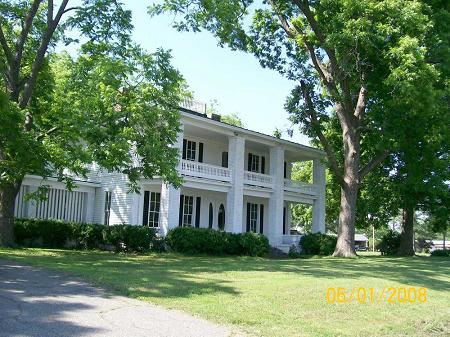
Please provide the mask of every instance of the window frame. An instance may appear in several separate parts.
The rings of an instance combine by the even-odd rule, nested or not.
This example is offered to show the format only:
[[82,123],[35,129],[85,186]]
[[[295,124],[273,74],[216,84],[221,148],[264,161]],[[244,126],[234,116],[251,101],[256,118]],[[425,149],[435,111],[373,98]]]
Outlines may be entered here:
[[194,196],[184,195],[183,198],[183,211],[182,222],[182,226],[192,226],[193,219],[194,213]]
[[258,217],[259,219],[258,212],[258,204],[256,203],[249,203],[250,208],[249,215],[249,220],[248,218],[249,224],[249,231],[252,232],[257,233],[258,231]]
[[186,147],[184,156],[186,160],[192,161],[196,161],[197,155],[197,142],[195,141],[186,139]]
[[252,153],[249,154],[250,160],[250,165],[249,163],[250,170],[250,172],[259,173],[260,173],[260,155]]
[[161,199],[161,194],[160,192],[156,192],[150,191],[148,213],[148,217],[147,226],[151,228],[159,228],[160,209]]

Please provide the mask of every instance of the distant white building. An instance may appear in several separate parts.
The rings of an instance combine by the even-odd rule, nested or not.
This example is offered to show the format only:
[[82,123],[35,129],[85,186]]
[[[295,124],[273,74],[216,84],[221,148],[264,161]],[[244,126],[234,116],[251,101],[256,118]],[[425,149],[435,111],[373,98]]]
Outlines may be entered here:
[[[287,250],[291,244],[299,243],[300,235],[290,235],[291,219],[290,204],[301,203],[313,206],[313,232],[325,232],[325,168],[323,164],[324,152],[320,150],[224,123],[214,116],[210,118],[206,116],[204,106],[190,103],[180,109],[182,128],[175,145],[180,149],[179,171],[184,180],[182,187],[178,190],[157,178],[140,180],[141,193],[127,193],[127,178],[124,174],[100,171],[93,163],[88,178],[76,180],[78,189],[68,192],[63,184],[49,177],[45,182],[38,176],[26,176],[16,202],[15,217],[51,218],[71,221],[100,223],[108,225],[125,223],[143,225],[157,228],[161,235],[165,235],[169,229],[179,226],[191,226],[218,229],[237,233],[251,231],[266,234],[272,246]],[[290,180],[292,164],[299,161],[313,161],[313,184]],[[44,183],[51,186],[47,200],[42,202],[26,201],[23,196]]]
[[355,234],[355,240],[354,238],[355,244],[355,249],[358,250],[366,250],[368,249],[368,245],[369,239],[363,234]]

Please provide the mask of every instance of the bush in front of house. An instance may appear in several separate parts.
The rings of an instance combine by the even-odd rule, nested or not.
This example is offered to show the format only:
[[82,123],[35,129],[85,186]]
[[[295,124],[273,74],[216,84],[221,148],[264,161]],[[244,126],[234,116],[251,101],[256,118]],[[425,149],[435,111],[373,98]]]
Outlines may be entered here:
[[288,258],[295,259],[302,257],[298,247],[296,245],[292,244],[289,249],[288,254]]
[[264,235],[253,233],[241,233],[237,234],[206,228],[184,227],[177,227],[168,232],[166,239],[168,246],[174,251],[182,253],[191,254],[224,255],[236,255],[263,256],[267,254],[270,248],[268,240]]
[[154,229],[141,226],[123,225],[107,226],[96,224],[65,222],[57,220],[29,219],[14,219],[14,233],[18,244],[22,246],[31,247],[62,248],[97,249],[107,249],[112,246],[116,251],[141,252],[145,252],[151,250],[155,245],[160,250],[163,244],[159,243]]
[[378,244],[377,248],[381,253],[381,255],[391,256],[396,255],[400,246],[400,234],[397,232],[390,230],[385,234],[383,235],[379,243]]
[[306,255],[332,255],[336,246],[337,241],[337,237],[331,235],[327,235],[322,233],[310,233],[302,236],[299,243],[301,250],[301,254]]
[[430,256],[435,257],[450,257],[450,250],[448,249],[437,249],[433,251],[432,251],[430,255]]

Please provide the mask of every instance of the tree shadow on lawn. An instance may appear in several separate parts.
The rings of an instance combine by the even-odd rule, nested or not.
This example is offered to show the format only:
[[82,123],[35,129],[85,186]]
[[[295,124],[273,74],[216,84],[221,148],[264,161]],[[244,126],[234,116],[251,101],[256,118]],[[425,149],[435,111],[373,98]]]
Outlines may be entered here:
[[64,251],[58,250],[56,256],[42,264],[43,258],[38,256],[27,256],[26,260],[49,267],[55,266],[59,269],[88,279],[99,284],[106,285],[127,295],[157,297],[186,297],[214,293],[224,293],[238,296],[241,292],[230,284],[226,277],[221,277],[220,273],[237,272],[255,272],[292,273],[301,278],[302,276],[340,281],[351,279],[355,280],[370,278],[402,283],[412,286],[420,286],[439,291],[450,289],[450,260],[443,258],[418,257],[407,258],[365,257],[354,259],[332,258],[318,258],[291,260],[272,260],[263,258],[239,257],[186,256],[174,254],[154,254],[147,256],[126,255],[109,253]]

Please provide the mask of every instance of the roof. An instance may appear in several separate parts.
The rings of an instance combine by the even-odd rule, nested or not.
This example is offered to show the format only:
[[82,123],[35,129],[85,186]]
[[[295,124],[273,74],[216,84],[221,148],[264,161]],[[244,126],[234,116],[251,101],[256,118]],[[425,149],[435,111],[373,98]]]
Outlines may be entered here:
[[368,241],[368,238],[363,234],[355,234],[355,236],[354,240],[357,241]]
[[209,118],[206,114],[195,111],[182,107],[178,108],[183,112],[193,116],[201,118],[208,122],[216,125],[220,125],[232,131],[239,132],[243,132],[247,134],[268,139],[274,142],[293,147],[300,148],[306,150],[310,152],[314,152],[319,157],[324,157],[325,153],[323,150],[309,146],[301,144],[287,140],[278,138],[273,136],[241,127],[232,125],[221,121]]

